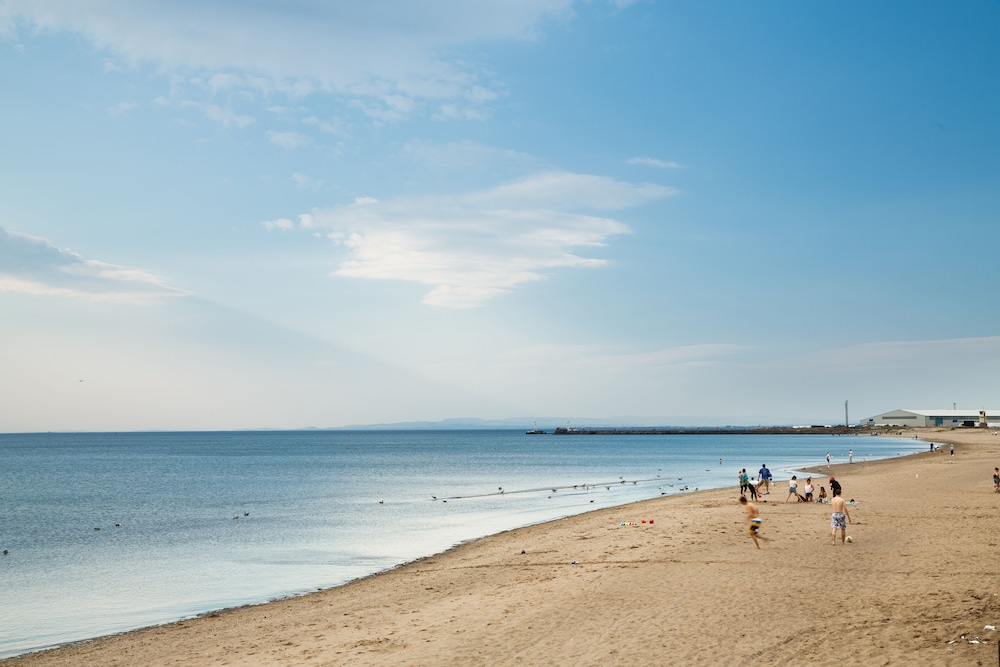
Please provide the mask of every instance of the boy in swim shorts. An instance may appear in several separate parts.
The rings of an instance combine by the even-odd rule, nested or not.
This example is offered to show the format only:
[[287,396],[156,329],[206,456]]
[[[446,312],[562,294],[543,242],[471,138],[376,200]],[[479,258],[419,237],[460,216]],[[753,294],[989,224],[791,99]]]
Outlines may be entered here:
[[851,519],[844,500],[840,495],[840,489],[833,489],[830,503],[833,511],[831,518],[832,540],[831,544],[835,546],[836,542],[836,534],[838,529],[840,530],[842,545],[845,541],[846,531],[846,525]]
[[747,500],[746,497],[741,495],[739,501],[745,508],[747,513],[748,527],[748,533],[753,540],[757,549],[760,548],[759,540],[764,540],[769,539],[763,537],[758,534],[762,524],[759,511],[755,504]]

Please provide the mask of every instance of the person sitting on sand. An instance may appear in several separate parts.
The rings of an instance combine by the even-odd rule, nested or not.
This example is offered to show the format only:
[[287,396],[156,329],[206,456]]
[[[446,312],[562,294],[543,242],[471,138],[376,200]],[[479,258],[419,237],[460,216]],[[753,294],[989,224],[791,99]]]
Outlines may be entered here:
[[804,490],[805,497],[804,498],[805,502],[813,502],[813,493],[814,489],[810,478],[806,479]]
[[824,486],[821,486],[816,502],[824,503],[827,502],[827,493]]

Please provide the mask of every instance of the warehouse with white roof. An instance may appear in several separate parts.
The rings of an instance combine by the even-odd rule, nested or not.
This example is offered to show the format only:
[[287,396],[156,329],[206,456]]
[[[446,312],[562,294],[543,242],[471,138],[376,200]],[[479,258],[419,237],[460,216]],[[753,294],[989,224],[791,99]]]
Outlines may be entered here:
[[935,409],[931,410],[917,409],[898,409],[875,416],[861,422],[862,426],[958,427],[993,427],[1000,426],[1000,409],[982,410],[954,409]]

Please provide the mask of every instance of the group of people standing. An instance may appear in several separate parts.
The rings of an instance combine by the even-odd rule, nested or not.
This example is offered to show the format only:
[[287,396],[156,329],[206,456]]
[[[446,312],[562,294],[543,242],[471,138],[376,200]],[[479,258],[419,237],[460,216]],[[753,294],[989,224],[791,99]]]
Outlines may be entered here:
[[772,475],[766,464],[763,463],[756,477],[749,477],[746,468],[742,469],[738,476],[740,484],[740,491],[741,495],[749,494],[753,500],[757,500],[758,496],[769,494]]
[[[829,502],[832,510],[831,519],[831,545],[836,545],[837,534],[839,530],[841,543],[846,543],[846,523],[852,523],[846,502],[842,496],[842,486],[832,475],[829,479],[830,497],[828,501],[825,487],[820,486],[820,492],[815,499],[811,476],[805,480],[804,495],[799,494],[797,476],[793,475],[789,483],[789,492],[785,503],[794,495],[798,502]],[[741,493],[739,500],[747,512],[748,532],[757,548],[760,549],[760,540],[768,539],[759,534],[762,523],[759,510],[752,501],[757,500],[761,488],[767,489],[763,493],[768,493],[772,476],[766,464],[762,464],[757,482],[748,476],[745,469],[741,470],[739,477]],[[998,492],[1000,492],[1000,468],[995,469],[994,479]],[[749,491],[752,500],[748,500],[746,496]]]

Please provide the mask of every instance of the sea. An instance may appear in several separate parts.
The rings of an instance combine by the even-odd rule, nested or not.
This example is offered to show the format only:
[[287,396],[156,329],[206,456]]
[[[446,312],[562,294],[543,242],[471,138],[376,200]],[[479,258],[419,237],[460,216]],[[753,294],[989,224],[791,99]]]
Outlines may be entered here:
[[[913,440],[863,436],[694,434],[672,435],[528,435],[521,431],[353,431],[0,434],[0,658],[186,618],[229,607],[260,603],[335,586],[445,550],[459,543],[509,529],[655,497],[737,485],[737,473],[744,467],[752,477],[765,462],[779,481],[806,467],[823,463],[828,450],[834,462],[845,462],[851,448],[856,462],[921,452],[927,444]],[[623,507],[618,521],[642,520],[633,509]]]

